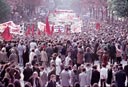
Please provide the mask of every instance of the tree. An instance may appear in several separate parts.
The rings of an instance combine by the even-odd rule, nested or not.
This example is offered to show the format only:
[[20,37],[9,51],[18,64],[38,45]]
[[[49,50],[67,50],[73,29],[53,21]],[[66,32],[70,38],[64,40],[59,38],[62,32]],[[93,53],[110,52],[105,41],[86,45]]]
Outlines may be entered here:
[[128,17],[128,0],[108,0],[109,6],[109,10],[113,11],[113,15],[114,14],[120,17]]
[[10,8],[6,2],[4,1],[6,0],[0,0],[0,23],[7,21],[8,20],[7,16],[8,17],[10,12]]

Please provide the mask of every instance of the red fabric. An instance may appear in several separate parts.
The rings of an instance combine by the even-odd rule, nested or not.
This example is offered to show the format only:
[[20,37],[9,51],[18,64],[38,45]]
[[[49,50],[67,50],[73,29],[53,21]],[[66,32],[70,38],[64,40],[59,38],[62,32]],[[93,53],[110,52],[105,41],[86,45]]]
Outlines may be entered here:
[[38,35],[41,35],[41,32],[38,28],[38,33],[37,31]]
[[46,19],[46,27],[45,32],[47,35],[51,35],[50,27],[48,19],[48,16]]
[[2,34],[1,34],[4,40],[7,41],[11,41],[12,40],[12,36],[10,32],[10,28],[8,27],[7,26]]
[[100,28],[100,23],[96,23],[96,30],[99,30]]
[[30,35],[31,31],[30,26],[28,26],[26,31],[25,34],[26,36]]

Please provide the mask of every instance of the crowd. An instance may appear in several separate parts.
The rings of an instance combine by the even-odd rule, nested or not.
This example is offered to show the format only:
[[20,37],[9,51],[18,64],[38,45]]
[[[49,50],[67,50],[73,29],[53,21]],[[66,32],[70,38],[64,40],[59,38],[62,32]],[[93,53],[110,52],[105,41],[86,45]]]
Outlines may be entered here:
[[[103,28],[98,31],[97,31],[93,29],[88,29],[84,31],[86,33],[72,34],[71,34],[67,36],[60,34],[56,36],[48,37],[46,37],[38,41],[34,39],[30,40],[23,38],[16,41],[10,42],[1,42],[0,47],[1,48],[0,55],[0,87],[22,87],[21,78],[21,74],[23,74],[24,87],[54,87],[58,86],[63,87],[107,87],[109,84],[109,87],[125,87],[127,82],[126,82],[128,78],[128,65],[123,66],[125,65],[121,64],[122,59],[123,60],[127,61],[128,57],[128,41],[127,43],[128,35],[127,30],[123,29],[123,27],[115,27],[115,25],[113,30],[113,26],[109,27],[103,26]],[[100,68],[98,65],[95,65],[95,61],[99,61]],[[21,71],[20,67],[23,67],[23,71]]]

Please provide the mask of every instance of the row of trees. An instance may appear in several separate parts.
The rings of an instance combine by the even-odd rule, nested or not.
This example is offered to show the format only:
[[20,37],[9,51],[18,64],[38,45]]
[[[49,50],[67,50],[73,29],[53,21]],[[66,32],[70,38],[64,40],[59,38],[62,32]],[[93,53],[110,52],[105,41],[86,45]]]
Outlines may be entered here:
[[[5,22],[3,21],[9,20],[9,16],[11,20],[16,19],[22,19],[24,21],[29,21],[29,19],[32,19],[40,16],[42,11],[46,14],[42,15],[45,17],[49,11],[52,11],[56,9],[59,3],[58,0],[0,0],[0,22]],[[84,15],[85,15],[85,13],[89,12],[90,16],[91,17],[102,20],[107,19],[113,18],[113,15],[116,15],[120,17],[128,17],[128,0],[72,0],[72,4],[71,8],[79,14]],[[36,12],[37,11],[39,12]],[[18,16],[15,16],[16,15]],[[18,18],[15,18],[16,17]]]

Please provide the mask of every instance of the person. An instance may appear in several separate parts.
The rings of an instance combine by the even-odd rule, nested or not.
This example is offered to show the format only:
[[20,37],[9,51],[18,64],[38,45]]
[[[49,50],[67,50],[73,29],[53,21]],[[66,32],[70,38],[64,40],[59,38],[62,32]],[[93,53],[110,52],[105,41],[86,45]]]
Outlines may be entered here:
[[70,79],[71,81],[71,86],[74,87],[75,85],[75,83],[79,82],[79,74],[77,68],[77,67],[78,66],[74,65],[71,71]]
[[15,80],[14,83],[15,87],[21,87],[21,84],[19,80]]
[[105,64],[103,64],[101,69],[100,70],[100,77],[101,83],[101,87],[106,87],[106,81],[108,77],[108,73],[107,75],[108,71],[108,69],[107,69]]
[[59,82],[59,76],[61,72],[61,68],[62,62],[60,57],[59,54],[56,58],[55,62],[56,68],[56,73],[57,77],[55,78],[57,78],[57,82]]
[[79,67],[83,62],[83,51],[82,46],[80,46],[78,47],[77,56],[77,67]]
[[0,52],[0,63],[7,63],[8,61],[8,59],[6,49],[7,48],[3,47]]
[[48,80],[48,77],[46,72],[43,66],[40,68],[40,76],[42,84],[42,87],[46,87],[45,86]]
[[31,63],[34,58],[34,56],[36,56],[34,49],[32,49],[29,55],[29,63]]
[[111,85],[110,84],[112,83],[113,77],[113,69],[112,71],[113,65],[110,65],[110,69],[109,67],[108,71],[107,84]]
[[48,63],[50,60],[51,55],[52,57],[53,51],[52,44],[50,43],[49,42],[47,49],[46,47],[46,52],[48,56]]
[[23,71],[24,78],[22,79],[26,82],[28,82],[29,78],[32,76],[33,72],[32,67],[31,69],[31,64],[30,63],[26,63],[26,66],[24,70]]
[[89,62],[86,66],[86,72],[88,81],[87,79],[87,85],[90,86],[91,84],[92,71],[91,64]]
[[32,76],[30,77],[29,81],[33,87],[42,87],[42,85],[40,77],[39,77],[37,72],[34,72]]
[[119,70],[115,75],[116,83],[118,87],[125,87],[126,75],[127,74],[123,71],[123,67],[121,66],[119,66]]
[[91,78],[91,85],[93,86],[94,83],[97,83],[98,85],[100,78],[100,73],[97,69],[97,66],[95,64],[93,67]]
[[122,59],[122,52],[121,47],[122,46],[118,45],[116,47],[116,54],[117,64],[121,64],[120,63]]
[[68,55],[65,59],[65,66],[68,66],[70,61],[71,61],[71,54],[72,53],[68,52]]
[[47,87],[56,87],[56,75],[52,74],[50,77],[50,81],[48,83]]
[[124,70],[126,74],[127,80],[127,87],[128,87],[128,64],[124,66]]
[[114,64],[116,61],[116,50],[115,43],[114,42],[110,44],[109,47],[109,52],[110,60],[111,64]]
[[85,60],[85,63],[93,63],[93,58],[94,60],[93,56],[93,53],[92,53],[90,48],[88,46],[86,49],[86,52],[84,56]]
[[23,55],[23,64],[25,68],[26,63],[30,62],[29,61],[29,48],[27,43],[25,43],[25,47]]
[[34,74],[34,72],[37,72],[38,74],[38,76],[40,76],[40,72],[39,65],[37,62],[36,64],[34,64],[32,68]]
[[87,69],[83,68],[81,74],[80,72],[79,77],[80,87],[85,87],[89,86],[87,83],[87,79],[88,81],[87,76],[86,70]]
[[19,63],[21,67],[23,64],[23,57],[24,49],[23,42],[20,41],[17,48],[18,52],[18,57],[19,55],[18,59],[19,57]]
[[105,63],[105,67],[107,65],[108,61],[108,52],[106,46],[103,51],[102,60],[101,61],[104,65]]
[[70,77],[70,75],[68,71],[68,67],[66,65],[65,69],[63,69],[60,75],[61,83],[62,87],[70,87],[70,81],[69,83]]
[[11,48],[11,53],[9,57],[9,61],[16,63],[14,64],[17,65],[18,63],[18,56],[13,48],[12,50]]
[[46,52],[44,48],[42,48],[41,53],[41,59],[42,65],[46,68],[48,61],[48,57]]
[[30,51],[36,48],[37,46],[37,44],[35,40],[32,40],[29,45],[30,47]]

